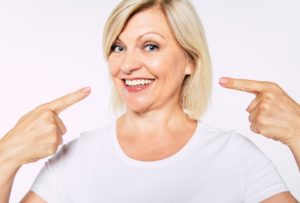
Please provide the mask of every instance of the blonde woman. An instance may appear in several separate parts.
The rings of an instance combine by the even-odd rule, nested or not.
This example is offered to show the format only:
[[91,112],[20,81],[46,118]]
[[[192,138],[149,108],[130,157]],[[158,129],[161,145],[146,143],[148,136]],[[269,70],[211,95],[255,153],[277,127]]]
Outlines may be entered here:
[[[114,107],[123,114],[115,121],[95,131],[86,133],[78,139],[66,145],[52,158],[47,162],[22,202],[179,202],[296,202],[285,186],[275,168],[267,157],[261,152],[247,139],[233,131],[217,130],[202,123],[199,118],[207,106],[211,87],[211,66],[203,29],[192,5],[186,0],[167,1],[145,0],[127,0],[121,2],[112,13],[106,24],[104,35],[104,52],[107,59],[111,77],[114,84]],[[91,89],[85,88],[76,92],[40,106],[20,119],[16,126],[1,140],[1,164],[0,171],[4,178],[0,181],[1,193],[0,202],[7,202],[15,174],[22,165],[42,158],[55,153],[61,141],[61,135],[67,131],[58,116],[61,111],[89,95]],[[289,123],[290,128],[294,128],[294,133],[281,133],[277,128],[281,123],[272,122],[273,127],[267,123],[272,117],[265,112],[276,110],[280,113],[283,107],[295,110],[283,119],[299,120],[300,107],[277,86],[271,83],[224,78],[219,82],[225,87],[256,93],[257,97],[249,106],[251,129],[266,136],[280,140],[289,146],[299,162],[299,133],[299,122]],[[269,109],[269,102],[276,100],[278,93],[285,98],[279,109],[274,105]],[[259,111],[263,105],[265,111]]]

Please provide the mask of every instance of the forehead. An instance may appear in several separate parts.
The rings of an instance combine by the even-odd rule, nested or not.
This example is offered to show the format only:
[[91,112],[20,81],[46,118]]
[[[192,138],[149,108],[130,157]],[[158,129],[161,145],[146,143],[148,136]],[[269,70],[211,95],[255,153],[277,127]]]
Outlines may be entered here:
[[165,15],[160,8],[156,7],[146,9],[139,12],[133,15],[129,20],[120,34],[119,38],[138,37],[148,32],[155,32],[161,35],[166,38],[173,37],[172,31]]

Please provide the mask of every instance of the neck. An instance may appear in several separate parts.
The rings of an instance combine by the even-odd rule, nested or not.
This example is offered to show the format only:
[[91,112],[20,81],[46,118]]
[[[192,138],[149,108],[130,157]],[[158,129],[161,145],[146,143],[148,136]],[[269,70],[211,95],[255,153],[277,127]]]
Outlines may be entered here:
[[179,105],[178,106],[168,107],[163,108],[165,109],[154,110],[147,112],[143,113],[139,113],[131,111],[127,111],[124,115],[119,118],[118,124],[123,130],[129,134],[136,134],[137,131],[140,136],[159,135],[163,135],[166,130],[171,130],[173,131],[177,129],[181,129],[196,124],[196,121],[190,119],[186,113],[182,109]]

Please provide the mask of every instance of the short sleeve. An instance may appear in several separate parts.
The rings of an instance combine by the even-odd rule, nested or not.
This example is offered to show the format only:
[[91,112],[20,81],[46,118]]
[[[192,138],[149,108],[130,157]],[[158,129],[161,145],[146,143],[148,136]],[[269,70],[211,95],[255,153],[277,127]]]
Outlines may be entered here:
[[75,150],[76,140],[75,140],[65,145],[51,158],[47,161],[37,176],[30,189],[30,190],[38,195],[42,198],[49,203],[56,203],[63,202],[63,186],[64,166],[70,157],[69,154],[73,154],[70,152]]
[[288,191],[286,186],[276,168],[273,164],[271,160],[247,138],[236,133],[235,132],[236,148],[235,147],[236,153],[237,163],[241,174],[244,187],[244,195],[245,203],[255,203],[260,202],[268,198],[285,191]]

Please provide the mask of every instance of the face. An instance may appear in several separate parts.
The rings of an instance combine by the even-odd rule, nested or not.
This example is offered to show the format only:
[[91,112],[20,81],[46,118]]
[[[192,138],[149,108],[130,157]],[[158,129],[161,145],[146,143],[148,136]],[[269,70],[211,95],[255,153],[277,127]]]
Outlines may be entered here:
[[130,110],[141,113],[170,106],[179,106],[179,98],[182,84],[185,76],[192,73],[193,67],[185,53],[176,40],[169,26],[166,18],[159,8],[150,8],[142,11],[134,15],[128,22],[113,45],[108,60],[111,76],[118,92],[125,103],[127,110]]

